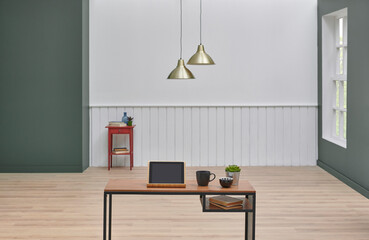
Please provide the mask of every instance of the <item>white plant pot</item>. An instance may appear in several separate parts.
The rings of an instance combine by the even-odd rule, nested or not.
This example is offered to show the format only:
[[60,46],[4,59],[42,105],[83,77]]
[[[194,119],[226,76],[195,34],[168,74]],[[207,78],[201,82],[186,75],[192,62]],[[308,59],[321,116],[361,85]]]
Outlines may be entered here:
[[240,172],[227,172],[226,170],[226,175],[227,177],[231,177],[233,178],[233,182],[232,185],[237,186],[239,182]]

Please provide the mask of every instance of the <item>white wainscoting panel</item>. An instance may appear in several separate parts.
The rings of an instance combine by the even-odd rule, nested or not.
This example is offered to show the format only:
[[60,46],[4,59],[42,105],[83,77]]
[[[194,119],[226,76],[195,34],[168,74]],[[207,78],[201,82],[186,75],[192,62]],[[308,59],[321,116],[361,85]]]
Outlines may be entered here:
[[[134,166],[147,166],[148,160],[184,160],[188,166],[224,166],[230,164],[235,164],[243,166],[307,166],[316,165],[317,155],[317,106],[311,106],[182,106],[147,106],[121,107],[95,106],[90,108],[90,147],[90,166],[107,166],[108,152],[107,131],[105,127],[109,121],[116,121],[121,119],[123,112],[127,112],[129,116],[133,116],[136,126],[134,130]],[[113,138],[113,147],[128,146],[128,136],[116,134]],[[113,156],[113,166],[129,166],[129,156]]]

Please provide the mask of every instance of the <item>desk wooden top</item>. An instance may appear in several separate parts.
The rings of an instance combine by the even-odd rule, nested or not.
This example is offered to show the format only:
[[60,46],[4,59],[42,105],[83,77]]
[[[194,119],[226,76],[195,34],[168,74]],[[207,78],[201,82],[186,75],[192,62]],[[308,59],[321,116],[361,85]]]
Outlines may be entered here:
[[224,188],[219,184],[219,180],[217,179],[209,183],[209,186],[198,186],[196,180],[188,180],[186,183],[186,188],[146,188],[147,180],[135,179],[111,179],[107,184],[103,192],[122,192],[153,193],[158,192],[163,193],[181,193],[185,194],[194,193],[231,193],[235,194],[238,193],[242,194],[247,193],[255,193],[255,190],[251,184],[246,180],[240,180],[238,186],[233,186],[229,188]]

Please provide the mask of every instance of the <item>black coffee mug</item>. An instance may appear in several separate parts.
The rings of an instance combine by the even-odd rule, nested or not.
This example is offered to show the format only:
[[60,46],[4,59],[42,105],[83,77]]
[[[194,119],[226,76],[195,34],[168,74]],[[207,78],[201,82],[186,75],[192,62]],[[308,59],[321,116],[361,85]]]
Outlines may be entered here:
[[[199,186],[208,186],[209,182],[213,181],[216,177],[216,175],[215,174],[210,172],[211,171],[198,171],[196,172],[197,182]],[[210,176],[212,175],[214,176],[210,181]]]

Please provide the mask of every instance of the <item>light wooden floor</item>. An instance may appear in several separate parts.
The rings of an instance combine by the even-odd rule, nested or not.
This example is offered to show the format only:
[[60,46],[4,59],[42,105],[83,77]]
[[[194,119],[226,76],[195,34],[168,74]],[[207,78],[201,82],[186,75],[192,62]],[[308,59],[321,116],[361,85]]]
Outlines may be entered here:
[[[257,240],[313,240],[317,239],[328,240],[369,240],[369,200],[354,191],[318,167],[243,167],[242,178],[250,180],[257,191]],[[135,168],[131,172],[125,168],[113,168],[111,172],[104,168],[89,168],[82,174],[0,174],[0,239],[102,239],[102,203],[104,186],[109,178],[146,178],[146,168]],[[156,239],[209,239],[216,240],[233,239],[243,239],[244,227],[244,213],[203,213],[197,196],[137,196],[113,196],[113,239],[151,240]],[[223,168],[210,167],[219,177],[224,175]],[[191,179],[198,168],[188,168],[187,177]]]

